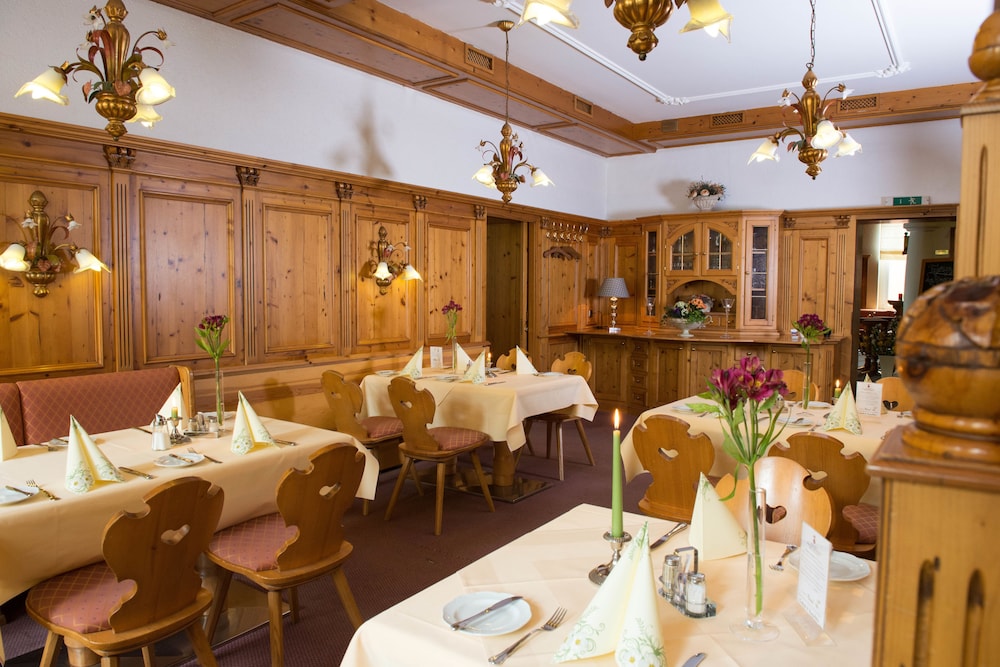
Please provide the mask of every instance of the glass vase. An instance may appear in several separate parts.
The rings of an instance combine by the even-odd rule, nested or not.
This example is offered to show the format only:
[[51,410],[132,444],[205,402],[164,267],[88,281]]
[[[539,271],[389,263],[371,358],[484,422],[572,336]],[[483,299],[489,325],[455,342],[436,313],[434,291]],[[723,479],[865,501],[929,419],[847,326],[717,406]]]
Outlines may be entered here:
[[807,346],[806,351],[806,359],[803,368],[803,381],[804,385],[802,391],[802,406],[803,410],[807,410],[811,399],[817,398],[811,395],[811,352]]
[[216,360],[214,376],[215,384],[215,408],[219,430],[223,430],[223,426],[225,418],[224,398],[223,377],[223,373],[218,360]]
[[766,498],[765,490],[757,488],[751,483],[748,500],[747,543],[747,567],[746,612],[744,622],[732,624],[729,629],[740,638],[749,641],[769,641],[775,639],[779,633],[778,628],[764,620],[763,614],[764,590],[765,528]]

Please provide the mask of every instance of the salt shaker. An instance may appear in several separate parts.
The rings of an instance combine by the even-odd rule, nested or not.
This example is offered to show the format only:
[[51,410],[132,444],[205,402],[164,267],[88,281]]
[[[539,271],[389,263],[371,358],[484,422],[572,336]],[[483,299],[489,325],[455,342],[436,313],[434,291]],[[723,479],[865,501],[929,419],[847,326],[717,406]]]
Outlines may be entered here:
[[217,419],[215,415],[207,415],[208,432],[218,435],[219,431],[219,425]]
[[152,449],[155,451],[164,451],[169,449],[170,445],[170,439],[169,426],[166,419],[161,415],[157,415],[152,425]]
[[706,614],[707,606],[707,597],[705,577],[704,573],[696,572],[689,572],[686,577],[685,600],[685,610],[688,615],[694,617],[702,617]]

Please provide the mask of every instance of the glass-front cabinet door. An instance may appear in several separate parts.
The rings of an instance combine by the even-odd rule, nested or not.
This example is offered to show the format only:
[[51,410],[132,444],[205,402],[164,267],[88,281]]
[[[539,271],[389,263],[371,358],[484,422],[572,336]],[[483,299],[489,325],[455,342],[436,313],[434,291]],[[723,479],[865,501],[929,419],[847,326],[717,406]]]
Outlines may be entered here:
[[663,247],[669,255],[664,268],[667,274],[674,277],[689,275],[693,277],[712,275],[735,275],[738,263],[736,254],[739,224],[738,220],[703,221],[676,225],[668,225],[668,237]]
[[763,218],[748,217],[744,231],[744,260],[746,268],[743,279],[742,307],[740,311],[740,326],[744,329],[774,329],[776,323],[777,247],[777,219],[773,217]]
[[658,309],[659,267],[658,251],[659,237],[659,224],[644,226],[645,254],[645,272],[644,295],[645,299],[643,304],[644,314],[647,319],[656,319]]

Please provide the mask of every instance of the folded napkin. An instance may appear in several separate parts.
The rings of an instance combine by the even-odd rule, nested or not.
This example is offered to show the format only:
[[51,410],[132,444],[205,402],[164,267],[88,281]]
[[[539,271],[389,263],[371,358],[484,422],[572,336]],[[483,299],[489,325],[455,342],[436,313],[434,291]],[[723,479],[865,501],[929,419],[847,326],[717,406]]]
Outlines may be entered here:
[[464,350],[458,342],[454,339],[453,344],[453,358],[455,361],[455,369],[461,372],[465,372],[472,364],[472,359]]
[[185,423],[191,416],[188,412],[181,390],[181,385],[178,384],[157,413],[167,419],[170,419],[175,408],[177,414]]
[[75,417],[71,416],[67,452],[67,464],[65,480],[65,488],[71,492],[81,494],[87,492],[99,481],[116,482],[123,482],[124,478],[118,470],[104,455],[90,436],[80,425]]
[[411,378],[416,379],[422,377],[423,355],[423,347],[422,345],[402,369],[401,374],[410,376]]
[[689,532],[689,544],[695,547],[701,560],[709,560],[720,559],[747,553],[746,533],[727,506],[721,502],[715,489],[703,473],[700,477]]
[[231,450],[239,454],[246,454],[259,445],[276,446],[274,440],[262,423],[259,417],[240,391],[238,397],[238,405],[233,430]]
[[620,667],[639,665],[666,667],[658,614],[658,599],[648,543],[648,523],[643,525],[635,539],[629,543],[622,557],[613,569],[554,656],[554,661],[563,662],[594,657],[614,652],[616,664]]
[[14,458],[17,454],[17,443],[14,438],[11,428],[2,408],[0,408],[0,461]]
[[826,420],[822,430],[827,431],[839,429],[846,430],[857,435],[861,435],[862,429],[856,404],[850,384],[848,384],[830,412]]
[[524,353],[518,345],[516,348],[516,374],[520,375],[527,374],[532,375],[537,374],[537,371],[525,353]]
[[480,384],[484,382],[486,377],[485,350],[477,358],[465,372],[463,376],[463,381],[470,381],[475,384]]

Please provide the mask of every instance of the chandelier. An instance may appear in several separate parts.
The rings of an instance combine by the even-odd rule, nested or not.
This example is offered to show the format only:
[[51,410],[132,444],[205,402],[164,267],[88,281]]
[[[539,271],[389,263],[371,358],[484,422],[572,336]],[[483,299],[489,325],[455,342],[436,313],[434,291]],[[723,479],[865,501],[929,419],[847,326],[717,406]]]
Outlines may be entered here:
[[[485,186],[500,190],[504,204],[511,202],[512,195],[520,183],[526,182],[525,175],[516,172],[526,167],[530,172],[532,179],[531,187],[555,185],[542,170],[528,163],[523,157],[523,145],[509,123],[510,78],[509,73],[509,32],[515,25],[513,21],[497,21],[497,27],[504,32],[506,48],[505,55],[505,110],[504,123],[501,130],[502,137],[499,146],[487,140],[481,140],[479,146],[484,159],[488,160],[472,177]],[[488,157],[489,149],[492,149],[492,155]]]
[[680,32],[686,32],[702,29],[713,37],[722,34],[728,41],[732,15],[725,11],[718,0],[672,0],[633,0],[605,0],[606,7],[614,6],[613,15],[620,24],[631,31],[628,43],[629,48],[637,54],[640,61],[644,61],[649,53],[659,43],[654,31],[669,19],[675,4],[679,8],[682,4],[687,4],[692,18]]
[[97,80],[88,80],[82,87],[84,98],[88,103],[93,102],[98,113],[108,121],[105,130],[116,140],[127,132],[123,122],[139,122],[149,128],[162,117],[152,108],[176,96],[175,91],[163,78],[156,69],[144,62],[144,57],[152,52],[159,57],[159,66],[163,65],[163,54],[157,47],[139,45],[148,36],[153,35],[168,46],[166,31],[160,29],[143,33],[130,48],[130,35],[123,22],[128,13],[122,0],[109,0],[103,10],[95,7],[88,12],[87,21],[90,26],[84,43],[80,48],[86,47],[86,53],[81,55],[78,47],[76,63],[65,62],[61,67],[51,67],[33,80],[21,86],[15,97],[30,93],[33,99],[46,99],[62,105],[68,105],[68,98],[60,92],[71,74],[82,72],[95,76]]
[[764,140],[751,156],[748,163],[768,160],[779,161],[777,150],[781,141],[787,139],[787,149],[797,151],[799,161],[806,165],[806,173],[815,180],[821,171],[820,163],[826,159],[830,150],[836,147],[835,157],[850,156],[861,151],[862,146],[846,133],[841,131],[825,116],[829,106],[828,97],[834,91],[840,92],[845,100],[851,91],[842,83],[833,87],[821,98],[816,89],[818,79],[813,70],[815,57],[815,27],[816,23],[815,0],[810,0],[811,12],[810,40],[811,46],[810,59],[802,83],[805,90],[801,97],[784,89],[779,105],[783,107],[790,106],[800,118],[802,129],[785,124],[785,128]]
[[34,191],[29,198],[28,202],[31,209],[20,224],[24,238],[23,242],[11,242],[0,256],[0,268],[11,271],[24,273],[25,279],[34,286],[33,294],[39,298],[49,294],[48,285],[55,280],[60,272],[68,272],[76,264],[74,272],[110,270],[89,251],[69,241],[69,233],[81,225],[70,214],[51,220],[44,210],[48,202],[42,191]]

